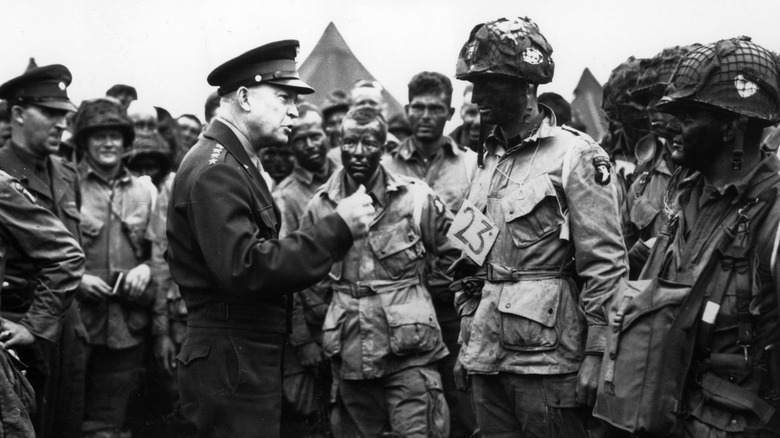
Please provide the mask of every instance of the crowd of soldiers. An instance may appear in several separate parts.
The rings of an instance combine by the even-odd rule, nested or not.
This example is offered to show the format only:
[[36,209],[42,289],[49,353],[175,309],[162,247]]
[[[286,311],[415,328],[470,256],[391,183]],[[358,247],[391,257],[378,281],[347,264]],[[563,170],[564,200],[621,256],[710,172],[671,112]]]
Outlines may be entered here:
[[305,101],[314,90],[299,78],[295,65],[298,43],[290,39],[264,45],[219,65],[206,80],[219,89],[205,101],[205,123],[192,113],[173,118],[166,110],[139,99],[133,86],[118,85],[76,107],[66,95],[72,76],[64,65],[30,66],[23,74],[0,85],[0,317],[0,436],[109,438],[137,436],[270,437],[584,437],[589,436],[780,437],[780,205],[780,163],[777,153],[780,112],[780,58],[747,37],[667,48],[649,59],[630,58],[615,68],[604,88],[603,109],[609,122],[608,134],[595,142],[562,97],[536,90],[554,79],[553,48],[530,18],[504,18],[474,26],[456,61],[455,78],[468,82],[459,114],[464,123],[446,136],[445,127],[455,113],[450,75],[426,70],[410,78],[405,113],[388,116],[381,85],[361,80],[350,90],[330,90],[323,108]]

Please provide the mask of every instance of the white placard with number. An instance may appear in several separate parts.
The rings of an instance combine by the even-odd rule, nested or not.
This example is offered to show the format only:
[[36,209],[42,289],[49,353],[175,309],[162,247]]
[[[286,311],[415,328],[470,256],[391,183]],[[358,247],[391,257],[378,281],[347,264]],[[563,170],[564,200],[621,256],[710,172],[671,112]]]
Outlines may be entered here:
[[466,253],[477,265],[482,266],[488,253],[494,244],[498,234],[499,230],[491,220],[477,209],[475,205],[466,199],[464,199],[463,203],[453,221],[447,236],[456,248],[460,249]]

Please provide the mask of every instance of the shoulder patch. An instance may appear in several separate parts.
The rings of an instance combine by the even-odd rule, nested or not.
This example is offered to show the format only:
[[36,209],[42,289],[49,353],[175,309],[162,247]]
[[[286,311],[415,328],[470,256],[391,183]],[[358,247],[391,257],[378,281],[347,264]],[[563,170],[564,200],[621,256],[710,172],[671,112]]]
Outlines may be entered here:
[[224,146],[220,144],[216,144],[213,149],[209,160],[209,165],[212,165],[217,163],[217,161],[224,150]]
[[446,208],[444,204],[439,198],[439,197],[434,195],[433,200],[433,204],[437,215],[441,216],[445,212],[445,208]]
[[12,181],[11,184],[14,188],[22,194],[32,202],[37,204],[37,198],[23,186],[20,182],[16,181]]
[[592,159],[595,172],[595,182],[600,185],[605,186],[611,182],[611,174],[610,172],[611,164],[608,158],[603,156],[599,156]]

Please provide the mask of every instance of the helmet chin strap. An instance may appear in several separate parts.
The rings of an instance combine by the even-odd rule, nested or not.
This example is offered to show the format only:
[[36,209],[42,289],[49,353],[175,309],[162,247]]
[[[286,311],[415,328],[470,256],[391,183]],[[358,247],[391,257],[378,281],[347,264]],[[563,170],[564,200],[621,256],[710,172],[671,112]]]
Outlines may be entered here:
[[747,124],[747,117],[743,116],[736,119],[736,125],[734,143],[732,150],[732,171],[738,171],[742,168],[744,153],[744,144],[745,128]]

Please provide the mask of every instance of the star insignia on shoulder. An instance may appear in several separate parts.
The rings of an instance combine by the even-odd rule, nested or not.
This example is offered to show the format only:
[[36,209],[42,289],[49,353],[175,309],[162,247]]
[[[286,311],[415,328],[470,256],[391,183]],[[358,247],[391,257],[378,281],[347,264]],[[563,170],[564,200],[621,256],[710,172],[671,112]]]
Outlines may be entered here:
[[224,146],[217,144],[212,151],[211,156],[209,161],[209,165],[211,165],[216,164],[217,160],[224,149]]

